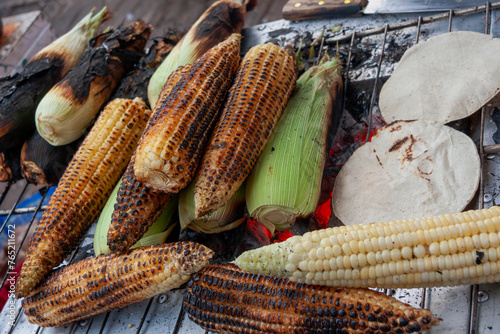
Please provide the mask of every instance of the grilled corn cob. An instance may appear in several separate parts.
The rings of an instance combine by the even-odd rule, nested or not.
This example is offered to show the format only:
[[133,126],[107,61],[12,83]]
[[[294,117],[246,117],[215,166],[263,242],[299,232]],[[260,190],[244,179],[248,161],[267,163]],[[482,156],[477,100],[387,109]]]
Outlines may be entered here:
[[45,95],[38,105],[35,114],[36,126],[40,135],[52,145],[56,146],[68,144],[83,135],[124,75],[139,59],[151,32],[152,27],[139,20],[127,26],[102,35],[93,40],[92,47],[87,50],[78,63],[66,76]]
[[[172,194],[166,192],[156,191],[140,182],[136,178],[134,173],[135,151],[124,174],[116,198],[116,203],[111,218],[111,223],[107,235],[107,244],[112,252],[123,252],[127,250],[138,241],[158,218],[167,204],[172,198]],[[183,75],[190,70],[191,65],[186,65],[174,71],[165,84],[160,95],[159,100],[162,104]],[[159,117],[161,113],[154,113],[151,117],[151,121],[155,122],[155,118]],[[146,127],[146,132],[151,122]]]
[[433,317],[429,310],[416,309],[382,293],[366,289],[340,289],[328,287],[295,283],[288,280],[252,274],[243,271],[233,265],[210,265],[192,276],[185,294],[183,306],[189,317],[207,331],[218,333],[322,333],[410,333],[421,332],[439,324],[440,319]]
[[148,88],[148,99],[152,109],[156,105],[160,92],[163,86],[169,77],[178,67],[194,63],[197,60],[206,52],[213,47],[227,38],[232,34],[241,32],[244,24],[244,17],[247,11],[250,11],[256,4],[257,0],[218,0],[209,7],[192,26],[186,34],[176,45],[152,76]]
[[342,87],[341,66],[337,59],[329,60],[325,58],[322,63],[309,69],[297,80],[296,87],[286,107],[260,157],[247,180],[246,196],[247,206],[250,216],[264,225],[272,232],[276,229],[282,230],[289,228],[295,221],[297,217],[307,217],[313,214],[317,207],[321,192],[321,186],[327,151],[327,138],[333,112],[341,111],[333,106],[338,104]]
[[207,265],[213,255],[213,251],[199,244],[191,242],[180,242],[171,244],[138,248],[123,255],[109,254],[83,260],[55,271],[41,284],[24,299],[23,306],[29,322],[45,327],[58,326],[83,319],[153,297],[155,295],[180,286],[187,281],[191,275]]
[[[95,255],[106,254],[112,252],[108,244],[108,234],[113,223],[118,224],[112,218],[116,205],[123,214],[120,218],[119,231],[123,230],[126,236],[124,241],[129,242],[129,235],[134,236],[127,228],[138,230],[144,228],[145,231],[140,233],[139,240],[125,247],[120,245],[120,251],[114,250],[114,252],[123,252],[129,249],[145,246],[150,246],[164,243],[173,230],[178,220],[172,218],[177,211],[177,197],[172,198],[165,206],[155,208],[147,202],[153,200],[157,202],[155,198],[142,197],[140,192],[141,187],[135,187],[131,190],[125,189],[124,193],[130,196],[122,196],[120,200],[121,204],[117,204],[118,193],[124,181],[124,175],[119,181],[112,192],[99,216],[94,233],[94,251]],[[135,220],[142,226],[137,227],[132,224]],[[122,204],[126,201],[128,201],[124,207],[123,211],[121,211]],[[149,217],[154,220],[150,222],[143,219]],[[155,212],[146,211],[152,207],[155,209]],[[137,209],[133,212],[136,201],[138,205]],[[118,235],[116,243],[120,243],[121,241]],[[146,223],[148,227],[141,227]],[[128,218],[127,215],[133,215]]]
[[35,112],[38,104],[45,94],[77,64],[92,38],[97,32],[102,22],[110,18],[112,13],[105,7],[93,17],[94,9],[74,26],[70,31],[63,35],[41,50],[27,63],[25,68],[11,76],[0,78],[0,149],[6,149],[21,145],[36,131],[35,120]]
[[195,212],[197,218],[214,211],[231,198],[241,185],[252,169],[264,147],[289,98],[296,79],[296,66],[294,58],[286,51],[278,46],[270,43],[255,46],[248,51],[243,60],[222,112],[221,118],[216,125],[205,153],[200,164],[200,170],[196,178],[195,191]]
[[134,172],[137,180],[149,187],[160,191],[176,193],[188,184],[196,170],[202,152],[217,118],[227,92],[231,84],[238,67],[241,35],[237,34],[233,35],[210,50],[196,62],[192,66],[180,79],[163,103],[156,103],[155,114],[141,138],[136,153]]
[[500,282],[500,207],[439,216],[430,218],[412,219],[372,224],[362,224],[330,228],[307,233],[302,236],[295,236],[283,242],[245,252],[236,259],[235,263],[242,269],[257,273],[289,278],[293,281],[339,287],[413,288],[462,285]]
[[51,269],[60,264],[64,258],[78,243],[99,213],[127,165],[135,146],[146,123],[150,113],[141,99],[133,100],[117,99],[107,105],[66,169],[31,239],[24,263],[21,270],[16,289],[16,294],[18,298],[26,295],[48,274]]
[[164,207],[172,198],[172,194],[155,191],[136,180],[133,171],[134,162],[135,158],[133,156],[123,176],[116,200],[111,219],[111,223],[107,235],[107,244],[112,252],[123,252],[127,250],[141,238],[160,215]]

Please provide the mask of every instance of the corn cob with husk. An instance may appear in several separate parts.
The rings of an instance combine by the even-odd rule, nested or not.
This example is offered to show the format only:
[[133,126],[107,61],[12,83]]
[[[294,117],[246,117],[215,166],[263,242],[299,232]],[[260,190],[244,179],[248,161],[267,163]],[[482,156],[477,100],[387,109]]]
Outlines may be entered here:
[[99,216],[94,233],[94,255],[106,254],[112,252],[122,253],[130,249],[143,246],[150,246],[164,243],[175,227],[177,220],[172,218],[177,211],[177,196],[166,195],[151,193],[146,187],[139,187],[136,183],[130,182],[131,169],[130,164],[124,174],[115,187]]
[[149,187],[159,191],[177,193],[189,183],[195,172],[210,133],[219,115],[224,99],[236,73],[240,59],[239,55],[241,34],[234,34],[210,50],[192,65],[189,69],[179,80],[165,100],[156,104],[154,114],[138,145],[135,156],[134,171],[137,180]]
[[294,58],[287,51],[272,43],[258,45],[251,48],[244,57],[234,83],[230,91],[219,121],[217,123],[201,162],[196,178],[195,191],[195,214],[197,218],[214,211],[228,201],[236,192],[251,171],[271,134],[275,125],[282,113],[293,89],[296,78],[296,66]]
[[[174,201],[171,194],[167,192],[156,191],[137,180],[134,173],[135,151],[121,181],[115,197],[114,209],[110,218],[111,221],[107,230],[106,243],[110,250],[114,252],[124,252],[137,242],[160,217],[160,214],[172,211],[165,208],[165,206],[172,206],[173,202],[177,203],[177,197]],[[167,81],[162,90],[159,100],[161,104],[165,103],[167,97],[183,75],[188,72],[191,66],[187,65],[175,70]],[[161,109],[156,109],[146,127],[145,131],[155,122],[156,118],[160,117],[162,113],[155,113]],[[166,224],[170,223],[170,219],[162,219]],[[104,245],[99,249],[107,250],[108,248]]]
[[170,33],[167,36],[153,40],[153,44],[149,47],[147,52],[127,75],[123,78],[111,97],[110,100],[117,98],[132,98],[141,97],[148,105],[147,89],[152,75],[162,62],[166,58],[173,48],[179,41],[182,36],[180,34]]
[[80,320],[134,303],[142,301],[182,285],[196,272],[208,264],[213,255],[213,251],[199,244],[191,242],[179,242],[170,244],[138,248],[122,255],[111,254],[85,259],[54,271],[50,276],[23,300],[24,311],[29,322],[45,327],[60,326],[71,322]]
[[316,209],[321,192],[321,185],[327,150],[327,139],[332,112],[341,112],[334,109],[334,102],[340,100],[342,85],[341,68],[338,59],[329,60],[324,59],[322,63],[309,69],[297,80],[295,89],[285,109],[261,155],[250,175],[247,182],[246,195],[247,207],[251,217],[263,224],[273,233],[275,229],[282,230],[290,227],[298,217],[306,217],[312,215]]
[[141,99],[134,100],[116,99],[106,106],[68,166],[59,183],[31,239],[16,287],[16,294],[17,298],[25,296],[39,283],[44,279],[53,268],[61,263],[65,256],[74,249],[100,212],[118,180],[125,169],[142,132],[147,122],[150,113]]
[[243,184],[234,195],[220,208],[213,212],[199,218],[195,218],[194,189],[194,180],[189,185],[180,192],[179,197],[179,222],[182,229],[189,228],[197,232],[207,234],[224,232],[235,228],[245,221],[246,217],[245,210],[245,188]]
[[209,332],[220,333],[250,333],[254,334],[265,333],[358,333],[414,333],[429,329],[433,326],[439,325],[440,319],[433,316],[429,310],[414,308],[382,293],[366,289],[344,289],[296,283],[286,279],[252,274],[230,265],[210,265],[192,276],[185,293],[183,306],[190,319]]
[[0,78],[0,149],[10,148],[21,145],[35,132],[35,110],[42,97],[77,64],[88,45],[89,41],[97,32],[101,23],[110,18],[110,12],[105,7],[93,17],[94,9],[74,26],[70,31],[63,35],[41,50],[28,62],[23,70],[11,76]]
[[402,220],[371,224],[362,224],[330,228],[309,232],[301,236],[295,236],[283,242],[245,252],[234,261],[240,268],[256,273],[289,278],[293,281],[339,287],[367,288],[414,288],[463,285],[500,282],[500,207],[426,218]]
[[152,109],[156,104],[161,90],[171,73],[181,66],[192,64],[210,49],[227,38],[232,34],[241,32],[244,24],[244,17],[247,11],[250,11],[256,4],[257,0],[219,0],[214,3],[206,10],[177,44],[169,55],[162,63],[152,76],[148,88],[148,99]]
[[93,47],[86,51],[77,65],[56,85],[44,96],[37,107],[35,116],[37,129],[40,135],[51,144],[55,146],[64,145],[72,142],[83,135],[102,107],[106,103],[123,76],[140,58],[152,29],[150,26],[139,20],[125,27],[106,33],[93,40]]

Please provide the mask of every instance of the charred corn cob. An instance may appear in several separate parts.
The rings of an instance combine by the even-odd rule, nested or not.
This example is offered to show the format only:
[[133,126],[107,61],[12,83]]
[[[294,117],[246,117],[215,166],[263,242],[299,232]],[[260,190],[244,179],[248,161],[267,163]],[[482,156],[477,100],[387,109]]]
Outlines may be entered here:
[[88,49],[74,68],[44,96],[37,107],[35,117],[37,130],[41,136],[51,144],[55,146],[68,144],[83,135],[102,107],[107,101],[125,73],[139,60],[152,29],[150,26],[139,20],[125,27],[104,34],[93,40],[92,47]]
[[[134,173],[135,151],[124,174],[116,198],[116,203],[111,218],[111,223],[107,235],[107,244],[112,252],[123,252],[127,250],[139,240],[159,217],[166,205],[172,201],[172,194],[155,190],[138,181]],[[160,95],[159,101],[163,103],[183,75],[190,69],[191,65],[186,65],[174,71],[165,84]],[[152,123],[161,113],[156,113],[151,116]],[[145,131],[151,126],[151,122],[149,122]]]
[[309,69],[297,80],[295,89],[269,140],[247,180],[246,196],[247,206],[250,216],[264,225],[272,232],[276,229],[281,230],[289,228],[298,217],[308,217],[315,212],[320,197],[324,166],[326,161],[328,132],[331,123],[332,113],[340,113],[340,108],[334,108],[334,102],[341,101],[340,94],[342,87],[341,66],[337,59],[330,60],[324,59],[322,63]]
[[134,170],[137,180],[149,187],[160,191],[176,193],[188,184],[194,174],[208,138],[218,116],[224,99],[233,79],[238,67],[241,35],[237,34],[233,35],[210,50],[196,62],[192,66],[180,79],[163,103],[157,103],[154,111],[155,115],[151,119],[145,132],[142,136],[137,149]]
[[172,198],[172,194],[155,191],[136,180],[133,171],[134,162],[135,158],[133,156],[123,176],[112,215],[110,227],[107,234],[107,244],[112,252],[123,252],[127,250],[141,238],[160,215],[164,207]]
[[210,265],[192,276],[185,294],[183,306],[190,319],[208,331],[218,333],[317,333],[414,333],[423,331],[439,324],[440,319],[432,316],[429,310],[416,309],[382,293],[366,289],[340,289],[328,287],[295,283],[286,279],[252,274],[241,270],[235,265]]
[[11,76],[0,78],[0,149],[6,149],[21,145],[36,131],[35,120],[35,112],[38,104],[45,94],[77,64],[88,45],[89,41],[97,32],[102,22],[111,17],[110,13],[105,6],[101,11],[94,16],[94,9],[80,21],[67,33],[63,35],[41,50],[28,62],[23,70]]
[[[131,237],[135,238],[134,233],[131,233],[127,228],[135,230],[144,229],[140,234],[138,241],[131,243],[127,247],[123,247],[121,240],[118,234],[113,241],[120,245],[120,251],[114,250],[114,252],[123,252],[129,249],[145,246],[150,246],[165,243],[168,237],[176,226],[177,220],[173,218],[177,210],[177,197],[175,196],[171,199],[163,206],[154,208],[154,204],[150,205],[148,201],[154,201],[159,202],[155,198],[141,197],[140,188],[134,186],[132,190],[125,189],[124,192],[129,194],[129,196],[122,196],[120,200],[120,204],[117,205],[118,193],[124,181],[124,175],[119,181],[112,192],[99,216],[94,233],[94,238],[93,242],[95,255],[106,254],[112,252],[108,244],[108,234],[113,223],[118,224],[112,218],[116,206],[119,211],[124,214],[120,217],[119,231],[123,230],[125,242],[129,241]],[[134,226],[131,222],[138,221],[139,227]],[[152,206],[156,212],[148,211]],[[154,219],[151,222],[142,218],[149,219]],[[137,201],[137,209],[133,210]],[[127,201],[125,206],[120,205]],[[125,215],[132,215],[130,218]],[[147,228],[142,226],[147,224]],[[122,206],[125,208],[121,211]]]
[[241,32],[244,24],[244,17],[247,11],[250,11],[256,4],[257,0],[218,0],[209,7],[192,26],[183,38],[176,45],[168,56],[157,69],[151,78],[148,88],[148,97],[151,107],[154,108],[163,86],[169,77],[178,67],[194,63],[197,60],[206,52],[213,47],[227,38],[232,34]]
[[213,255],[213,251],[199,244],[191,242],[180,242],[171,244],[138,248],[123,255],[109,254],[83,260],[55,271],[41,284],[24,299],[23,304],[25,314],[30,322],[45,327],[58,326],[83,319],[153,297],[155,295],[180,286],[188,280],[192,274],[208,264]]
[[235,263],[242,269],[257,273],[289,278],[293,281],[339,287],[413,288],[462,285],[500,282],[500,207],[493,207],[489,209],[470,211],[427,218],[402,220],[372,224],[362,224],[330,228],[307,233],[302,236],[295,236],[283,242],[245,252],[236,259]]
[[220,117],[201,162],[195,185],[195,212],[197,218],[214,211],[231,198],[241,185],[252,169],[264,147],[289,98],[296,79],[296,66],[294,58],[283,49],[271,43],[256,45],[248,51],[243,60]]
[[76,153],[63,175],[31,239],[24,263],[21,270],[16,289],[17,298],[27,295],[55,266],[59,265],[64,258],[78,243],[99,213],[127,165],[134,148],[147,121],[150,113],[141,99],[134,100],[118,99],[108,104],[101,114],[90,132]]

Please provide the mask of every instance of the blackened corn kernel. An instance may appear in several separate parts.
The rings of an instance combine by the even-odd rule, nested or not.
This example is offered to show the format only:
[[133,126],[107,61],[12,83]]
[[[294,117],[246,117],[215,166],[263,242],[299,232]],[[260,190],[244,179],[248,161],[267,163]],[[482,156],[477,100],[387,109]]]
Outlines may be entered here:
[[[115,254],[108,254],[86,259],[55,271],[41,284],[23,300],[23,306],[29,322],[45,327],[58,326],[71,322],[80,320],[137,302],[147,299],[155,295],[180,286],[188,280],[191,275],[208,264],[213,255],[213,251],[199,244],[192,242],[178,242],[177,245],[171,244],[138,248],[121,255]],[[189,252],[187,257],[184,252],[179,254],[178,247]],[[191,303],[196,302],[191,299]]]
[[[226,265],[212,265],[204,268],[190,280],[184,298],[184,309],[190,318],[206,330],[217,333],[321,333],[325,332],[348,333],[419,332],[439,324],[440,319],[432,317],[430,311],[415,309],[385,294],[370,290],[360,289],[340,289],[329,287],[294,283],[286,279],[257,275],[243,271],[232,264]],[[380,310],[378,315],[362,313],[362,309],[369,310]],[[412,322],[408,321],[405,317],[413,317]],[[384,309],[384,314],[379,313]]]

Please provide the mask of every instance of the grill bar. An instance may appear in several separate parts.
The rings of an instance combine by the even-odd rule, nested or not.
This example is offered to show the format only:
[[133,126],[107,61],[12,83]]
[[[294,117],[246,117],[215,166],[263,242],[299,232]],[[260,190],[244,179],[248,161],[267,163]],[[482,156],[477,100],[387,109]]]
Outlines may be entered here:
[[[347,34],[332,38],[322,38],[318,59],[319,61],[324,44],[327,49],[338,43],[349,43],[345,75],[345,91],[352,86],[349,74],[352,68],[352,51],[355,45],[365,37],[377,35],[382,35],[382,46],[378,60],[368,112],[368,128],[366,140],[368,140],[371,132],[373,112],[376,105],[376,97],[383,67],[384,53],[388,39],[389,32],[416,27],[415,43],[419,43],[422,36],[422,29],[423,25],[440,21],[448,20],[448,31],[451,31],[455,18],[474,14],[485,13],[485,33],[490,34],[490,27],[492,23],[492,11],[500,8],[500,1],[491,3],[487,2],[483,5],[460,10],[452,10],[444,13],[426,17],[418,16],[417,18],[392,24],[387,23],[385,25],[365,30],[355,30]],[[500,152],[500,145],[484,145],[485,121],[487,114],[486,108],[484,106],[481,111],[479,146],[480,156],[483,173],[480,180],[478,207],[483,209],[484,203],[485,172],[484,165],[486,155]],[[13,215],[33,213],[29,226],[35,221],[37,213],[45,210],[46,206],[42,205],[45,194],[37,206],[25,208],[17,208],[28,187],[27,183],[12,208],[8,210],[0,210],[0,217],[6,217],[5,221],[0,228],[2,233]],[[468,334],[474,334],[478,332],[479,307],[478,302],[479,286],[473,286],[468,289],[470,300],[469,307]],[[93,332],[103,333],[106,329],[110,328],[112,319],[110,311],[99,320],[100,322],[96,329],[92,328],[93,324],[97,325],[94,317],[85,322],[71,324],[70,333],[80,333],[85,326],[86,333]],[[145,321],[155,309],[154,303],[158,302],[157,298],[152,298],[147,303],[136,329],[136,333],[149,331]],[[420,307],[427,307],[433,297],[433,289],[419,289],[421,296],[419,301]],[[176,323],[173,333],[184,333],[183,326],[187,320],[181,307],[177,315]],[[4,201],[11,189],[10,181],[5,186],[0,195],[0,204]],[[7,333],[13,333],[16,327],[22,320],[22,312],[18,312],[16,316],[15,325],[9,329]],[[69,256],[68,263],[72,263],[82,249],[81,245]],[[39,333],[43,332],[43,328],[37,327],[33,332]],[[2,285],[4,285],[8,275],[3,278]],[[393,295],[396,291],[391,290],[386,292]],[[27,233],[22,239],[21,246],[25,241]],[[342,101],[346,104],[345,94]],[[20,253],[18,249],[16,256]]]

